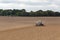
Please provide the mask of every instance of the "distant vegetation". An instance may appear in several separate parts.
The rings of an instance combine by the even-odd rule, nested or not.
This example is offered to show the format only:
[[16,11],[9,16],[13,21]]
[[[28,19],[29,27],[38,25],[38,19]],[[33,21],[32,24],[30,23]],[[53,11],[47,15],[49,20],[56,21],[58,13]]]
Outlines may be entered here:
[[60,16],[60,12],[55,12],[51,10],[47,10],[47,11],[40,10],[33,12],[34,11],[28,12],[24,9],[20,10],[16,9],[11,10],[11,9],[6,10],[0,9],[0,16]]

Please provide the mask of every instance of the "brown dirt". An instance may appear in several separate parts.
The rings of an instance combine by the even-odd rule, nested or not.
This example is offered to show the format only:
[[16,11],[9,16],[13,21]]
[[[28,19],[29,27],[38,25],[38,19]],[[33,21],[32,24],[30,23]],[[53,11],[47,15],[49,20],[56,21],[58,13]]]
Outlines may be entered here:
[[[4,17],[0,16],[0,40],[60,40],[60,17]],[[36,28],[35,23],[37,20],[42,20],[45,25],[46,26],[41,27],[37,27]]]

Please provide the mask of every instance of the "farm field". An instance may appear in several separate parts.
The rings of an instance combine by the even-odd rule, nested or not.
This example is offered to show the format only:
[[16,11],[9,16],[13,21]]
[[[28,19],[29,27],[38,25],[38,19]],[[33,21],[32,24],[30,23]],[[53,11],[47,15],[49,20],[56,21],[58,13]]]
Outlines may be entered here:
[[[60,17],[10,17],[4,16],[0,16],[0,40],[60,40]],[[42,20],[42,22],[43,22],[45,26],[37,27],[35,25],[36,21],[39,21],[37,20]]]

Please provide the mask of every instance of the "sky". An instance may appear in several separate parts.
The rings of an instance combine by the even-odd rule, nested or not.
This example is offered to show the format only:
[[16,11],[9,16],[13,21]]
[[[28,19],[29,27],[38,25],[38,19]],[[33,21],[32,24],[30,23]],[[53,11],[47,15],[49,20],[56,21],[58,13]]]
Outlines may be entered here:
[[31,11],[44,10],[48,10],[59,11],[60,13],[60,0],[0,0],[0,9],[27,9],[25,10],[30,11],[33,10]]

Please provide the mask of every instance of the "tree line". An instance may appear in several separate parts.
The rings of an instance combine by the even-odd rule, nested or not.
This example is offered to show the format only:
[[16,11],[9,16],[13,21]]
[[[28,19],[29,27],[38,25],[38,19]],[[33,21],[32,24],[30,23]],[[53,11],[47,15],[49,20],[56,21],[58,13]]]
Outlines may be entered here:
[[7,9],[9,10],[5,9],[7,10],[0,9],[0,16],[60,16],[60,12],[55,12],[51,10],[44,11],[42,10],[34,11],[36,12],[32,11],[28,12],[24,9],[18,10],[19,9],[15,9],[11,10],[13,9]]

